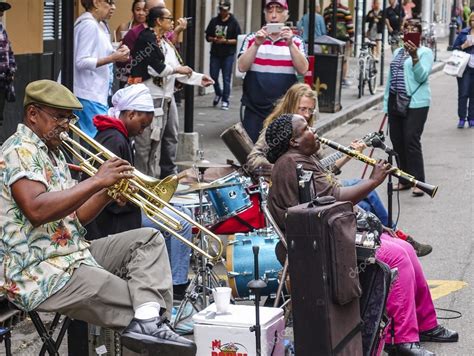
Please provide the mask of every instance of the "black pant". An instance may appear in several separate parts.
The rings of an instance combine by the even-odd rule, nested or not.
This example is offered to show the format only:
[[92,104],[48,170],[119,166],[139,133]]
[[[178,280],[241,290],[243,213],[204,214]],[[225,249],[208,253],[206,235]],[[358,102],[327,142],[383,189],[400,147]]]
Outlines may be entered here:
[[[400,169],[414,176],[418,180],[424,182],[425,180],[423,156],[421,142],[421,138],[428,113],[429,107],[409,109],[406,117],[397,116],[389,113],[389,131],[394,150],[398,153],[400,162]],[[403,185],[408,182],[402,182]]]

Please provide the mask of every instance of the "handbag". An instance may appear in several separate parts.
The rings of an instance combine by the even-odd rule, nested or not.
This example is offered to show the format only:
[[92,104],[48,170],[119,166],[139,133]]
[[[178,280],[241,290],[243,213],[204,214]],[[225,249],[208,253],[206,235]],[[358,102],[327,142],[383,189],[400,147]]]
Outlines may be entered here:
[[405,96],[398,92],[394,93],[390,93],[389,97],[388,110],[389,114],[392,115],[406,117],[408,112],[409,105],[411,101],[411,96]]
[[471,54],[458,50],[454,50],[445,65],[443,71],[448,75],[458,77],[462,77],[465,70],[470,59]]
[[406,117],[408,113],[409,106],[411,101],[411,98],[416,92],[426,81],[418,85],[420,86],[413,92],[411,96],[405,96],[398,92],[394,93],[390,93],[389,98],[388,106],[388,110],[389,114],[399,116]]

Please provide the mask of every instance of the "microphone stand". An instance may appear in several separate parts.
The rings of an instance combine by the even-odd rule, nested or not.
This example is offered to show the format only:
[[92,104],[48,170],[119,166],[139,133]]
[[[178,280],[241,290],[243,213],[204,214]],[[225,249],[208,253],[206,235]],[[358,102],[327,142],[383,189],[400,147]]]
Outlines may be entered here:
[[255,303],[256,315],[255,324],[249,328],[250,332],[255,332],[256,342],[256,355],[259,356],[261,355],[261,331],[259,310],[260,304],[260,298],[261,290],[267,287],[267,283],[259,278],[259,267],[258,262],[259,246],[253,246],[254,262],[254,279],[247,284],[247,286],[255,295]]
[[[393,188],[392,175],[390,174],[388,175],[387,188],[387,210],[388,218],[387,218],[388,226],[391,230],[393,227],[392,210],[393,202]],[[394,155],[393,151],[389,151],[388,154],[388,162],[391,166],[393,163],[393,159]]]
[[[393,187],[392,176],[393,175],[389,174],[387,184],[387,224],[390,229],[394,228],[393,227]],[[398,167],[398,161],[397,157],[398,157],[397,153],[391,148],[386,145],[378,138],[373,138],[372,143],[373,147],[383,149],[388,155],[387,162],[393,167],[393,158],[396,157],[397,165]]]

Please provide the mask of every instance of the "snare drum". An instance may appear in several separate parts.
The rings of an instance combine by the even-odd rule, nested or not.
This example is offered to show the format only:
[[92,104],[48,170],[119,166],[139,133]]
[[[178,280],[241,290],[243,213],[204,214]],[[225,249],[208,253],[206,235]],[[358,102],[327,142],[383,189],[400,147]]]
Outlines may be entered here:
[[202,210],[199,201],[199,194],[186,194],[188,195],[177,196],[173,196],[170,202],[174,205],[183,206],[191,211],[191,218],[195,221],[201,221],[204,226],[212,225],[216,222],[216,218],[213,212],[212,206],[210,202],[203,195],[202,202]]
[[209,189],[207,191],[208,200],[211,202],[218,217],[221,221],[233,216],[243,211],[252,205],[248,194],[245,188],[250,184],[250,178],[242,177],[239,173],[235,172],[224,177],[214,181],[210,184],[229,183],[235,183],[235,185],[225,187]]
[[254,257],[252,247],[257,244],[260,247],[259,252],[259,271],[260,277],[267,283],[267,287],[261,290],[261,296],[275,295],[278,288],[278,275],[282,268],[275,255],[275,246],[279,240],[277,235],[272,231],[268,229],[264,229],[248,234],[241,234],[239,233],[229,237],[229,241],[227,249],[227,267],[229,282],[232,292],[234,298],[243,298],[248,297],[250,293],[247,287],[248,282],[254,279]]

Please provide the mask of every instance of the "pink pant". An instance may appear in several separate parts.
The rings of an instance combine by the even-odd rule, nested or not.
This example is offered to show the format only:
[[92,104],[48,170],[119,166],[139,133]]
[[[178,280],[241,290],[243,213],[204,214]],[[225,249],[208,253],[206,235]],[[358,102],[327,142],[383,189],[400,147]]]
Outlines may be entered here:
[[[376,254],[377,258],[388,265],[389,267],[398,269],[398,278],[392,285],[390,293],[388,297],[386,308],[388,315],[394,323],[395,337],[394,343],[419,342],[419,332],[429,330],[438,325],[436,314],[427,283],[420,263],[412,246],[407,242],[384,233],[381,237],[382,243]],[[392,343],[390,331],[392,326],[390,325],[389,331],[386,338],[386,343]]]

